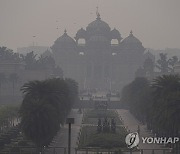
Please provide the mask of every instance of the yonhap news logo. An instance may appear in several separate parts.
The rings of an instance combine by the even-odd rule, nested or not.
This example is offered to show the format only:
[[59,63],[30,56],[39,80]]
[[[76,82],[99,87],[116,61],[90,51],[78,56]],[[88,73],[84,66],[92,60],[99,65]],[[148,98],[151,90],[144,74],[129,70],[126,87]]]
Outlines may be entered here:
[[139,136],[137,132],[133,132],[135,133],[130,133],[126,136],[125,141],[128,147],[129,149],[130,147],[130,149],[135,147],[138,146],[139,142]]
[[[179,137],[141,137],[141,140],[143,144],[174,144],[180,141]],[[140,138],[138,133],[136,132],[132,133],[130,133],[126,136],[125,141],[128,147],[128,148],[132,149],[131,148],[137,147],[140,141]]]
[[153,143],[156,144],[174,144],[178,142],[179,142],[179,137],[142,137],[142,143],[153,144]]

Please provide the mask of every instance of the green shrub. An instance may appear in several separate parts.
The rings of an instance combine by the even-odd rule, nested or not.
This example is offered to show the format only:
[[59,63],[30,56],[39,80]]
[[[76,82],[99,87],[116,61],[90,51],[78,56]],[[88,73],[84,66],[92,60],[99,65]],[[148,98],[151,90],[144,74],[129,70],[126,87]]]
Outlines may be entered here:
[[111,148],[121,148],[126,147],[125,141],[125,137],[127,133],[123,127],[117,127],[117,130],[115,134],[113,133],[97,133],[97,129],[96,126],[86,126],[82,128],[80,139],[79,147],[98,147],[110,149]]

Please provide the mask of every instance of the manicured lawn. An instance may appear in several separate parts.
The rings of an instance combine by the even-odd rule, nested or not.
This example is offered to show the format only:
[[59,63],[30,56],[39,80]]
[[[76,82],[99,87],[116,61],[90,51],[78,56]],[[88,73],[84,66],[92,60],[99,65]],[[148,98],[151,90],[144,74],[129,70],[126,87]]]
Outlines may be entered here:
[[117,127],[117,129],[116,133],[97,133],[97,128],[92,126],[84,126],[82,129],[80,140],[79,147],[94,147],[109,148],[107,149],[114,148],[125,148],[126,146],[125,141],[126,131],[122,128],[124,127]]
[[[122,125],[122,123],[116,111],[114,110],[99,110],[93,109],[95,110],[86,110],[84,116],[83,120],[83,124],[84,124],[81,129],[81,132],[79,140],[79,148],[93,148],[112,149],[122,149],[127,147],[125,143],[125,137],[127,134],[127,132]],[[103,132],[99,133],[97,131],[97,126],[99,117],[103,122],[104,118],[106,118],[110,123],[111,119],[114,119],[116,123],[116,132],[114,133],[111,131],[107,133]]]

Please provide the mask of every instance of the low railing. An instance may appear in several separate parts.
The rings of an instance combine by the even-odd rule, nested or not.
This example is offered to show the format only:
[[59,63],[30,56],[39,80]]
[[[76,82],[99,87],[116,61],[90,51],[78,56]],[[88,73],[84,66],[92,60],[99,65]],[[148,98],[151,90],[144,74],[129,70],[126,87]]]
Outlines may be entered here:
[[168,148],[164,149],[166,148],[158,149],[146,149],[130,150],[131,149],[123,150],[125,149],[121,150],[117,150],[107,149],[91,148],[87,148],[83,149],[76,149],[75,151],[76,153],[74,154],[176,154],[171,151],[173,150]]
[[[92,148],[71,148],[71,154],[180,154],[177,152],[173,152],[171,148],[153,149],[141,149],[133,150],[129,149],[117,150],[110,149]],[[67,147],[45,147],[44,149],[43,147],[41,154],[67,154],[68,152],[68,151]],[[18,147],[19,149],[19,151],[13,151],[9,150],[9,151],[0,152],[0,154],[37,154],[36,148],[34,147]]]

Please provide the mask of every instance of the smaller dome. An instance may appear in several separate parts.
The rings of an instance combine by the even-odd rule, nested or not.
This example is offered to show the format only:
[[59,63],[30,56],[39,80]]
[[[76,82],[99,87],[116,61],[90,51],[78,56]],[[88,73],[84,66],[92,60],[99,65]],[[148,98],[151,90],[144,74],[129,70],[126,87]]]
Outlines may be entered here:
[[73,38],[72,38],[69,36],[68,35],[66,30],[65,30],[63,35],[57,39],[54,43],[55,44],[51,47],[53,51],[55,48],[55,50],[60,48],[61,50],[61,48],[68,49],[66,48],[71,48],[75,49],[76,47],[76,43]]
[[128,37],[123,40],[122,43],[127,44],[125,43],[130,44],[142,44],[139,39],[138,39],[134,36],[132,31],[131,31]]
[[145,49],[142,45],[142,44],[139,39],[138,39],[134,36],[132,31],[131,31],[128,37],[125,38],[120,44],[120,48],[123,50],[130,50],[139,51],[140,53],[144,53]]
[[122,38],[120,33],[115,27],[111,32],[111,39],[116,39],[121,40]]
[[85,40],[86,36],[86,31],[82,28],[78,30],[75,37],[76,40],[80,38],[84,38]]

